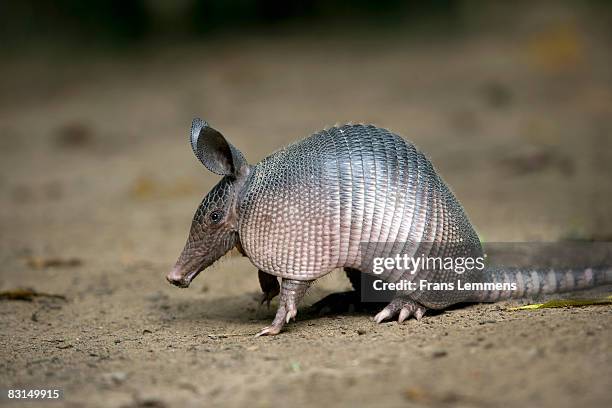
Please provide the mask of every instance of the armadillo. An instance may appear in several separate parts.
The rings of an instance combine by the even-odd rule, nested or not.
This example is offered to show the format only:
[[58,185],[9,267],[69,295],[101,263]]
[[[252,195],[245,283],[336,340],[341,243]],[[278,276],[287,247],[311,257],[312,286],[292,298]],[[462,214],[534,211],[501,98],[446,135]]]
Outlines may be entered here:
[[[190,140],[194,154],[208,170],[223,177],[204,198],[194,215],[187,242],[167,280],[178,287],[187,287],[199,273],[235,247],[257,267],[265,301],[280,295],[277,311],[272,323],[257,335],[275,335],[296,315],[299,303],[313,282],[336,269],[343,268],[349,273],[372,273],[371,267],[373,258],[393,257],[396,253],[481,256],[482,252],[479,238],[461,205],[436,171],[428,158],[411,143],[391,131],[366,124],[350,124],[328,128],[278,150],[255,165],[248,164],[241,152],[228,142],[222,134],[200,119],[193,119]],[[492,290],[457,291],[421,290],[398,291],[388,305],[373,318],[379,322],[397,317],[400,323],[411,317],[419,319],[430,309],[442,309],[459,302],[482,302],[587,288],[612,282],[611,270],[577,269],[563,271],[539,270],[508,271],[497,267],[465,272],[461,277],[466,282],[513,282],[517,287],[514,291]],[[424,270],[408,274],[402,270],[388,270],[379,276],[383,281],[396,282],[404,278],[443,282],[453,279],[453,271]]]

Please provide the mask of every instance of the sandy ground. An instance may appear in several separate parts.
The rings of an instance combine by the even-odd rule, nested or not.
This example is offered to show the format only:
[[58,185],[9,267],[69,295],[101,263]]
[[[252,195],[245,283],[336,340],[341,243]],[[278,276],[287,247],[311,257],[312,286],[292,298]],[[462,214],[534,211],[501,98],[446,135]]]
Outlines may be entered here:
[[[308,306],[326,294],[349,287],[340,272],[324,280],[310,291],[296,321],[274,338],[252,337],[273,318],[274,308],[259,307],[256,269],[244,258],[233,256],[200,275],[186,291],[172,287],[163,280],[181,250],[194,209],[217,179],[198,164],[186,142],[191,117],[202,116],[219,129],[254,163],[286,143],[338,122],[371,122],[399,132],[425,150],[465,207],[481,236],[488,241],[550,241],[562,239],[610,239],[612,235],[612,75],[609,40],[594,27],[562,16],[502,35],[460,36],[452,40],[398,35],[319,38],[238,38],[205,45],[96,56],[65,62],[47,55],[11,60],[1,66],[0,99],[0,292],[24,287],[67,298],[38,297],[31,301],[0,300],[0,387],[58,387],[66,391],[62,406],[144,407],[187,406],[482,406],[603,407],[612,405],[612,308],[605,306],[510,313],[507,303],[458,308],[404,324],[373,324],[368,313],[321,317],[309,313]],[[591,294],[609,294],[608,287]]]

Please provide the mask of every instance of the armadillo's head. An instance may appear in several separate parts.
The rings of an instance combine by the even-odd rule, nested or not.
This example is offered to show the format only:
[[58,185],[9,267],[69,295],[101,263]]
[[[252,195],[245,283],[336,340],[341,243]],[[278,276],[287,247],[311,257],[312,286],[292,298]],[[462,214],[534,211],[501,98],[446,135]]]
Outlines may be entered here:
[[240,196],[250,170],[249,166],[240,152],[227,142],[221,134],[199,119],[195,119],[192,124],[191,137],[191,145],[196,156],[210,171],[224,176],[222,180],[207,194],[198,208],[193,218],[187,242],[175,265],[166,278],[171,283],[180,287],[186,288],[199,273],[220,258],[238,243],[238,206]]

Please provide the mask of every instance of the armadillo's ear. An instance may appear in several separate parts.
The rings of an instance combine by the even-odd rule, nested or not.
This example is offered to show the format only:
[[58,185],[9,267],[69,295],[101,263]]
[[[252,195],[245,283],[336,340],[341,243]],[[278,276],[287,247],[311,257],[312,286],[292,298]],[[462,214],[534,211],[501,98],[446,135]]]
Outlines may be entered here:
[[208,125],[208,123],[196,117],[192,123],[190,139],[192,148],[197,158],[212,172],[221,175],[239,175],[247,165],[247,163],[242,154],[226,140],[222,134]]

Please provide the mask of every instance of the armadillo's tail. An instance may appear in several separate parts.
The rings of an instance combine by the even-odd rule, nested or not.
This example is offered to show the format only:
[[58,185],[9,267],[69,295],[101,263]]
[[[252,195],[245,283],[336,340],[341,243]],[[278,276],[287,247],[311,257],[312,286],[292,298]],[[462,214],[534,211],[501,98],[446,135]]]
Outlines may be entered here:
[[484,272],[483,287],[475,288],[474,295],[475,301],[484,302],[491,302],[513,298],[532,297],[543,294],[559,293],[582,290],[602,285],[612,284],[612,266],[601,267],[554,269],[507,268],[499,267],[488,268]]

